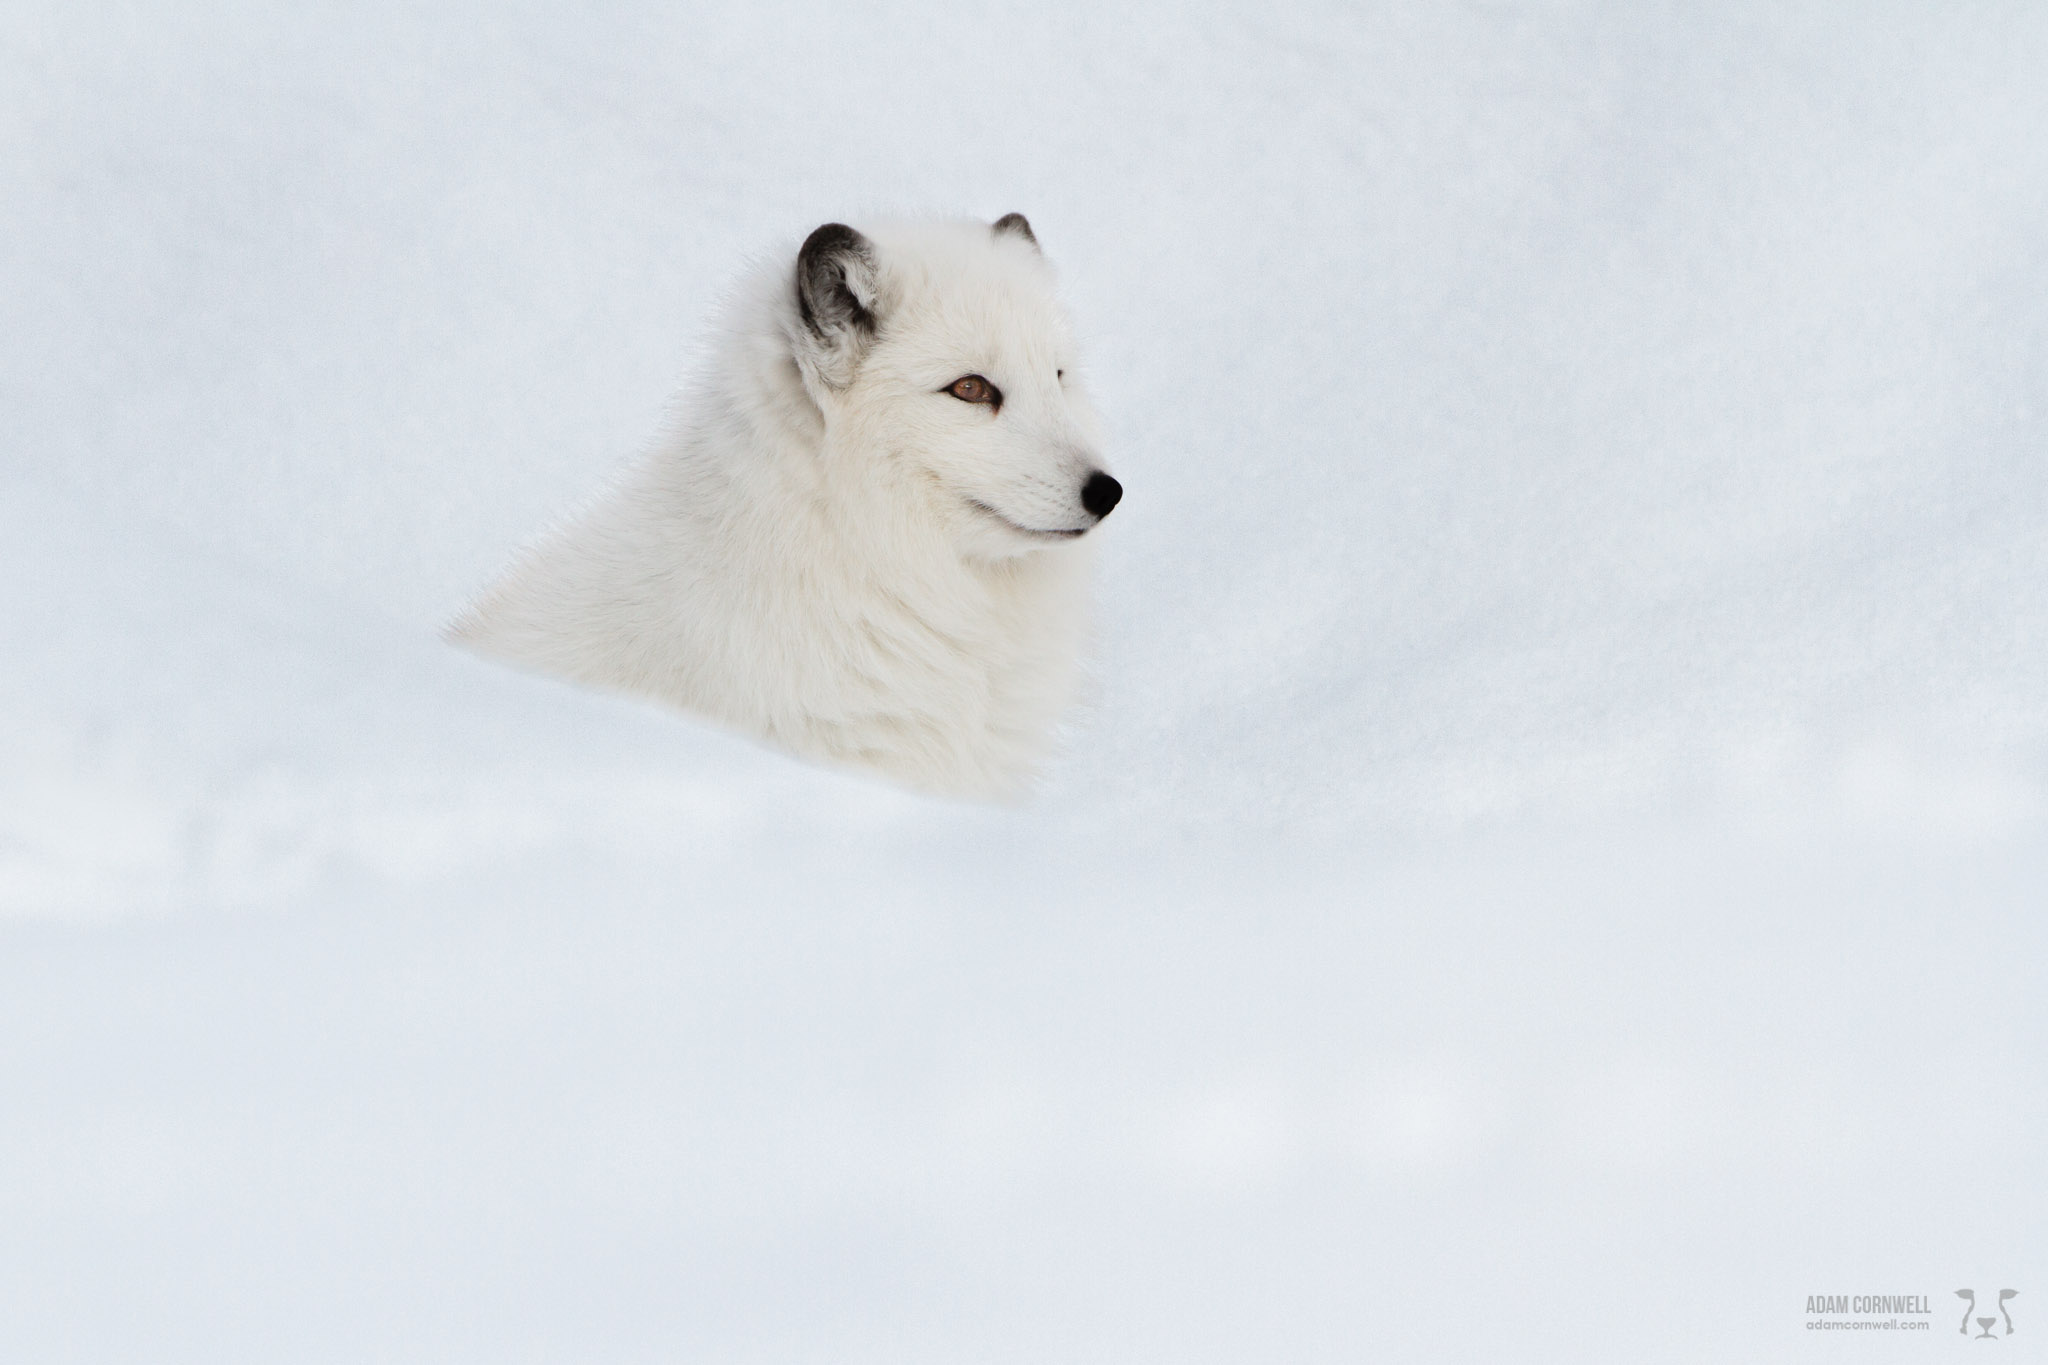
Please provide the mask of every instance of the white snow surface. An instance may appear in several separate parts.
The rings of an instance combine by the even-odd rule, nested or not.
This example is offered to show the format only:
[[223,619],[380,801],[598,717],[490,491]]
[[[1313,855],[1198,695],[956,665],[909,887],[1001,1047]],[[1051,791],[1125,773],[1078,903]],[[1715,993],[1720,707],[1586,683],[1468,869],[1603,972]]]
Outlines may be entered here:
[[[66,5],[13,0],[0,20],[0,1347],[4,1361],[1327,1362],[1885,1359],[1958,1349],[1955,1288],[2014,1287],[2020,1359],[2048,1322],[2048,8],[2033,4],[1064,6]],[[1040,795],[1019,808],[952,805],[803,764],[658,709],[503,670],[442,645],[437,627],[527,539],[655,437],[719,298],[753,254],[824,221],[900,211],[1028,217],[1063,272],[1127,497],[1105,529],[1094,689]],[[1811,1331],[1809,1294],[1926,1294],[1932,1331]]]

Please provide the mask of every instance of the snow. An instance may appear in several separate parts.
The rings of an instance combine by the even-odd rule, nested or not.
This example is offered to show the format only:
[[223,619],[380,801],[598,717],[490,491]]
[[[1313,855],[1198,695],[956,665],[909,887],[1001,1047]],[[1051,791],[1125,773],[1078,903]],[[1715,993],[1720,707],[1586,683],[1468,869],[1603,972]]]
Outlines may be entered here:
[[[2011,1287],[2023,1344],[2048,1283],[2048,927],[2048,247],[2048,13],[2033,7],[1507,5],[1075,8],[57,6],[22,0],[0,23],[0,715],[0,1358],[11,1360],[1770,1360],[1933,1349],[1916,1334],[1807,1331],[1809,1293],[1925,1293],[1943,1348],[1956,1286]],[[1128,497],[1106,529],[1095,692],[1043,794],[1023,808],[960,806],[813,769],[673,715],[493,667],[442,646],[436,628],[522,541],[655,435],[717,297],[754,254],[824,221],[895,210],[1028,216],[1063,271]]]

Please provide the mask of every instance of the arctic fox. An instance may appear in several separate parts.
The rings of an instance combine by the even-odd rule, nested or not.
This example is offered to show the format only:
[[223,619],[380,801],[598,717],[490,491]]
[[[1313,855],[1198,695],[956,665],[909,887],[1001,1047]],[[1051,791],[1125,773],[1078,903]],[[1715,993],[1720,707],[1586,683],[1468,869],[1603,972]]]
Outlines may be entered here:
[[710,363],[690,390],[680,429],[589,508],[536,543],[451,626],[451,637],[482,652],[581,681],[649,696],[695,711],[812,759],[865,766],[917,787],[970,797],[1012,794],[1028,780],[1070,696],[1087,625],[1091,530],[1117,505],[1123,489],[1107,471],[1052,272],[1025,217],[1013,213],[997,221],[826,225],[747,279],[728,309]]

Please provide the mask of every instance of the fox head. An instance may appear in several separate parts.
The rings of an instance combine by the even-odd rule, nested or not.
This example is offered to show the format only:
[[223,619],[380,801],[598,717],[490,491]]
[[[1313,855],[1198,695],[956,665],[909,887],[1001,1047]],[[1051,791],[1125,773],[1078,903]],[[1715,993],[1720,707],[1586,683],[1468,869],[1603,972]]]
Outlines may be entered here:
[[1068,318],[1056,295],[1054,276],[1025,217],[1011,213],[995,222],[892,224],[863,232],[835,222],[810,233],[796,259],[790,349],[805,390],[822,415],[829,458],[857,463],[852,477],[908,489],[952,544],[967,557],[1000,561],[1085,537],[1117,504],[1123,489],[1105,468],[1097,420],[1083,388]]

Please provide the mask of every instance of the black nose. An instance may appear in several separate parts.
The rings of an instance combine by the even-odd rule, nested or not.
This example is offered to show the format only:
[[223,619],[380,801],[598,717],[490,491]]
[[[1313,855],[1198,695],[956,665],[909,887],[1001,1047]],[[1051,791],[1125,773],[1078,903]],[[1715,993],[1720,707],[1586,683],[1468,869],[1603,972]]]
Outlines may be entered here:
[[1114,478],[1102,471],[1096,471],[1089,476],[1081,492],[1081,500],[1085,509],[1099,519],[1105,517],[1116,507],[1122,496],[1123,490],[1121,484]]

